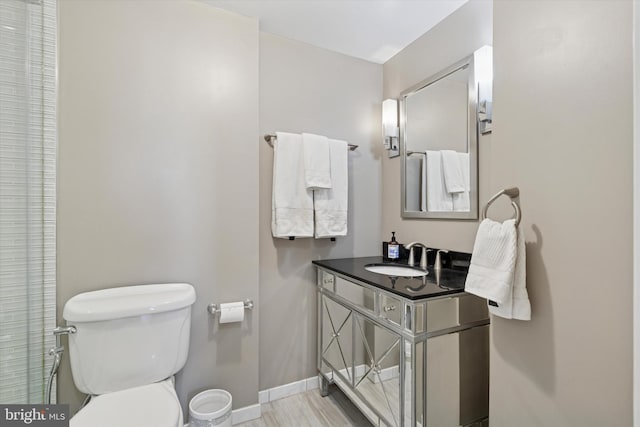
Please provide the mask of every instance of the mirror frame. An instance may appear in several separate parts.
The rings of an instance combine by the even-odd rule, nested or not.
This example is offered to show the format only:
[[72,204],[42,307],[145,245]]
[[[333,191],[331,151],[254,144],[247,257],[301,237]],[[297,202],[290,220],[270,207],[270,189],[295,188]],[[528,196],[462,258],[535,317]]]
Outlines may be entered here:
[[[478,80],[474,62],[475,55],[472,54],[465,58],[411,87],[400,94],[400,134],[401,178],[401,218],[436,219],[478,220],[478,189],[478,115],[477,111],[478,103]],[[406,101],[409,96],[457,71],[465,68],[469,68],[468,95],[468,113],[467,140],[469,149],[470,169],[470,212],[437,212],[407,211],[406,206],[406,161],[407,157],[406,138]]]

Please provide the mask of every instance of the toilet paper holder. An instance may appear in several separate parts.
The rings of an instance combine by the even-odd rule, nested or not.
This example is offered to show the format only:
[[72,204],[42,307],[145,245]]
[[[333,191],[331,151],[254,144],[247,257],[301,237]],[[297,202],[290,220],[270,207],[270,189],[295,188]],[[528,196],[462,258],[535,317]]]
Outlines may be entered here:
[[[219,304],[212,304],[214,303],[207,305],[207,309],[210,314],[214,316],[220,312]],[[254,302],[250,299],[248,299],[244,301],[244,309],[247,310],[252,310],[254,306]]]

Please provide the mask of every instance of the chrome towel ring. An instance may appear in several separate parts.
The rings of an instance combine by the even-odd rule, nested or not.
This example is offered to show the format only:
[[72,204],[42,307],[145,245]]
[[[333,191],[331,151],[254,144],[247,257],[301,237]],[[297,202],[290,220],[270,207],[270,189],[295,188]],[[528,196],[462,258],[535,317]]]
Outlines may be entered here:
[[490,205],[497,199],[503,195],[508,195],[511,199],[511,204],[515,211],[515,225],[517,228],[520,223],[521,219],[521,210],[517,200],[519,196],[519,187],[513,187],[511,188],[503,189],[492,197],[491,197],[482,210],[482,218],[483,220],[487,218],[487,211]]

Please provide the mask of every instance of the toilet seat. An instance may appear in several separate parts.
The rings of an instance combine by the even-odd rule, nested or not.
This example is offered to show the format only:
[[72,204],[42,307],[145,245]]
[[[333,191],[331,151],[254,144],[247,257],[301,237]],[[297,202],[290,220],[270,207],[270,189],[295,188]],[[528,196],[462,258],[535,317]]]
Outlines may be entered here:
[[162,382],[109,393],[95,397],[70,420],[70,427],[179,427],[183,427],[183,416],[180,404],[170,379]]

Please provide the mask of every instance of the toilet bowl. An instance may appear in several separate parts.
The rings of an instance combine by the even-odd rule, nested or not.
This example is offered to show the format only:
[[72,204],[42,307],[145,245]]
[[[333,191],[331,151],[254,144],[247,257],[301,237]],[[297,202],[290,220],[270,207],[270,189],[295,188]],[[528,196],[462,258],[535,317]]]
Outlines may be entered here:
[[171,380],[167,380],[162,382],[133,388],[106,394],[95,397],[70,420],[70,427],[133,427],[143,426],[166,427],[183,427],[183,414]]
[[113,288],[76,295],[65,304],[63,315],[68,325],[74,325],[76,332],[69,335],[69,349],[71,368],[75,385],[80,391],[92,395],[91,401],[69,420],[72,427],[183,427],[183,414],[174,386],[173,375],[182,369],[186,361],[189,344],[191,306],[195,301],[195,291],[191,285],[182,283],[174,284],[144,285]]

